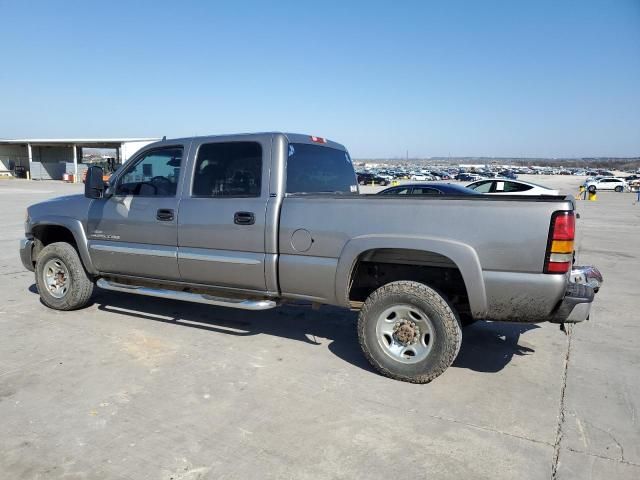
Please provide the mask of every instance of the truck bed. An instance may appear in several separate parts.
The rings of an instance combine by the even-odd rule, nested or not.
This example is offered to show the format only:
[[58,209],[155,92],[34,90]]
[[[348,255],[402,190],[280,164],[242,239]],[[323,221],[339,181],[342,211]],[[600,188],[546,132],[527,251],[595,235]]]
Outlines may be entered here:
[[[543,271],[551,214],[559,210],[573,210],[574,206],[570,198],[559,196],[421,196],[413,198],[371,195],[299,195],[284,197],[280,217],[279,246],[280,250],[279,269],[280,288],[284,296],[313,299],[343,306],[348,303],[349,272],[354,262],[368,251],[375,251],[378,259],[391,258],[395,261],[404,254],[408,263],[417,262],[428,266],[459,269],[464,278],[474,316],[499,320],[541,321],[546,319],[562,297],[566,287],[566,275],[544,275]],[[296,246],[294,236],[300,237],[300,230],[308,232],[313,241],[306,252]],[[434,253],[416,256],[410,251],[420,249]],[[523,312],[523,318],[512,318],[513,312]]]

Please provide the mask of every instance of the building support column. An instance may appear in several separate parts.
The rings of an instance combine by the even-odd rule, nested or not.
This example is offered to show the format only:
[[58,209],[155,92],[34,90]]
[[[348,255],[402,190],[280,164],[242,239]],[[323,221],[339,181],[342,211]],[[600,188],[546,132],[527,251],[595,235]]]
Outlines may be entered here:
[[30,143],[27,144],[28,162],[28,166],[27,179],[32,179],[32,163],[33,159],[32,154],[32,147]]
[[78,183],[78,168],[77,159],[78,161],[77,154],[77,147],[74,143],[73,148],[73,153],[74,173],[74,183]]

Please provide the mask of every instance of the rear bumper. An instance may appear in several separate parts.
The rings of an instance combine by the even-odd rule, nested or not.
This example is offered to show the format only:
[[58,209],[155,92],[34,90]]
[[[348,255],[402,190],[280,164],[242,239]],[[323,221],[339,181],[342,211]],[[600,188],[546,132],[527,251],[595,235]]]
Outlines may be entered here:
[[20,240],[20,247],[19,249],[20,253],[20,257],[23,265],[27,270],[34,271],[33,259],[32,258],[33,244],[33,240],[25,238]]
[[575,267],[572,271],[565,295],[550,321],[554,323],[576,323],[581,322],[589,318],[591,306],[595,295],[603,282],[603,277],[596,267],[588,266],[583,266],[581,267]]

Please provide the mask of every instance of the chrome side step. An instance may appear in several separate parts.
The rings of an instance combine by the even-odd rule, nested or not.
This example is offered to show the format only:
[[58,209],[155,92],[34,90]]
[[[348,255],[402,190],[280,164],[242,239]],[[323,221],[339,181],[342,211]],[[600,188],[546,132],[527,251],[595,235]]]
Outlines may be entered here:
[[278,306],[277,301],[266,299],[239,299],[219,297],[206,294],[195,293],[130,285],[119,283],[101,278],[97,280],[96,285],[102,289],[171,299],[205,304],[219,306],[256,311],[270,309]]

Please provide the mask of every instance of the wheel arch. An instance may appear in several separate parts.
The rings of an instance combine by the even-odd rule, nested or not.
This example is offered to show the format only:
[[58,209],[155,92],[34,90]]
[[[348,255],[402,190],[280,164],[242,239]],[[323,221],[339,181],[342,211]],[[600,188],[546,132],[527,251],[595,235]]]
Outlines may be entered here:
[[[88,249],[85,231],[80,221],[76,219],[65,217],[46,217],[48,218],[37,220],[39,219],[32,220],[31,227],[31,232],[35,239],[39,241],[40,246],[35,248],[41,248],[49,244],[60,241],[64,242],[71,243],[78,253],[85,269],[89,273],[94,275],[98,273],[93,264]],[[37,257],[38,251],[34,250],[34,258]]]
[[[435,237],[419,236],[404,236],[369,235],[354,238],[345,245],[339,259],[336,274],[336,297],[339,304],[345,306],[350,306],[350,293],[353,280],[359,264],[365,259],[379,252],[385,252],[388,263],[404,264],[403,258],[416,260],[431,263],[437,267],[450,267],[459,271],[467,294],[472,315],[476,318],[484,318],[487,313],[487,301],[484,281],[480,262],[476,252],[471,246],[460,242]],[[396,260],[391,259],[395,254]]]

